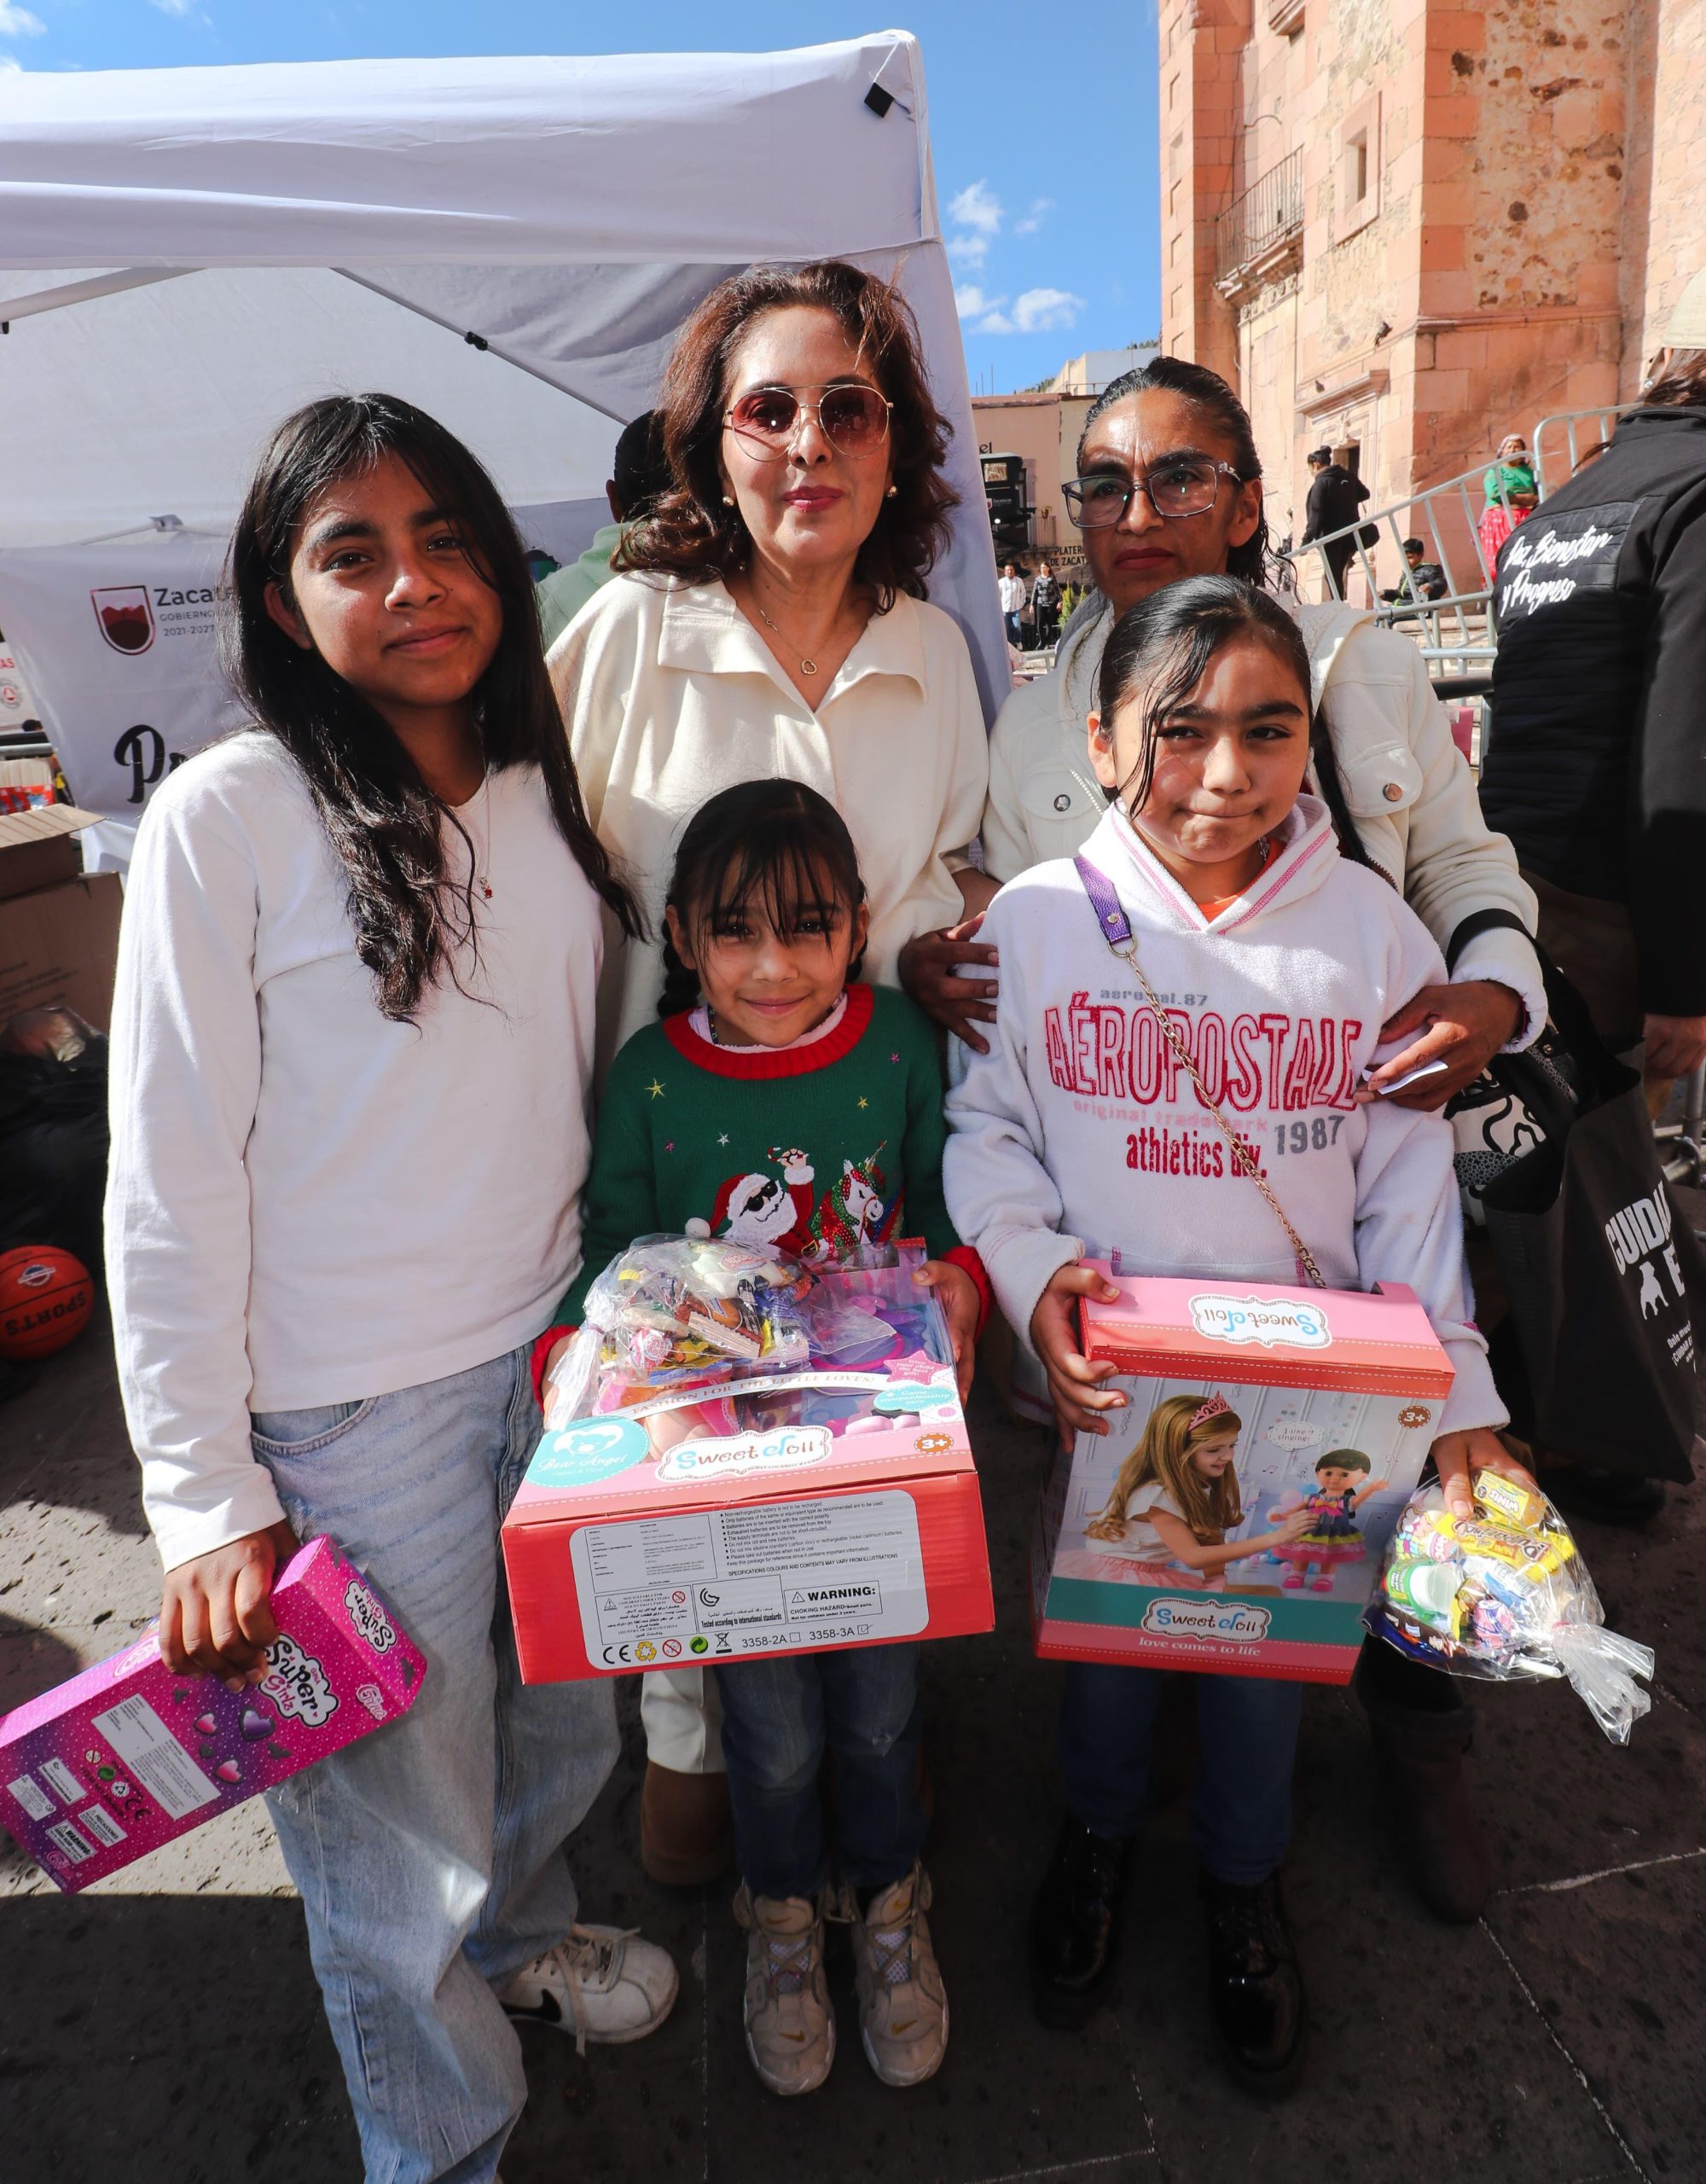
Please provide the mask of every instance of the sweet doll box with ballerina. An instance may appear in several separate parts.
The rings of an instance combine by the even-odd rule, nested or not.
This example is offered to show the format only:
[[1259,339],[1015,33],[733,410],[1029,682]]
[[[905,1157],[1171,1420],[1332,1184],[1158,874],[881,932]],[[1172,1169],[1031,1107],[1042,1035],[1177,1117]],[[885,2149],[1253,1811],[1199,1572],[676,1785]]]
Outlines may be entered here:
[[406,1713],[420,1693],[427,1664],[375,1591],[329,1539],[321,1536],[298,1551],[275,1584],[271,1602],[279,1632],[261,1682],[234,1693],[214,1676],[177,1676],[160,1658],[154,1633],[0,1718],[0,1821],[62,1891],[74,1893]]
[[502,1529],[503,1548],[524,1681],[549,1682],[988,1630],[994,1617],[980,1499],[943,1317],[932,1296],[913,1285],[908,1246],[897,1264],[805,1275],[797,1263],[734,1246],[678,1238],[643,1240],[595,1284],[566,1385]]
[[1109,1413],[1107,1436],[1084,1434],[1056,1461],[1042,1498],[1032,1558],[1033,1631],[1039,1655],[1337,1683],[1349,1681],[1385,1545],[1425,1462],[1454,1376],[1451,1366],[1413,1292],[1394,1284],[1365,1293],[1129,1276],[1104,1267],[1122,1292],[1117,1301],[1082,1305],[1084,1354],[1115,1362],[1126,1408]]

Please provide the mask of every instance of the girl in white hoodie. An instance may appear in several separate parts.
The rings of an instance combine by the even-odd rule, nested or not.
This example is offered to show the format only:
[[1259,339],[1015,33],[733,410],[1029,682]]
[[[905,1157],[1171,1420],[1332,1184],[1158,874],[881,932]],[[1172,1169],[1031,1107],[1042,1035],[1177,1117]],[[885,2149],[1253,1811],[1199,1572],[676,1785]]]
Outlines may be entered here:
[[[1163,589],[1128,612],[1110,636],[1088,725],[1090,765],[1113,800],[1077,859],[1038,864],[1002,889],[987,915],[1002,969],[991,1045],[951,1095],[945,1185],[955,1226],[980,1251],[1005,1313],[1043,1367],[1062,1436],[1105,1430],[1100,1414],[1125,1399],[1078,1351],[1076,1308],[1083,1294],[1112,1292],[1082,1260],[1111,1251],[1152,1275],[1293,1281],[1302,1277],[1288,1234],[1237,1163],[1208,1102],[1224,1110],[1330,1287],[1407,1282],[1421,1299],[1457,1373],[1433,1454],[1454,1496],[1465,1496],[1468,1465],[1511,1467],[1493,1431],[1506,1420],[1469,1311],[1450,1126],[1438,1115],[1393,1106],[1365,1089],[1385,1020],[1444,970],[1436,943],[1356,845],[1329,753],[1314,746],[1326,801],[1301,792],[1313,741],[1308,659],[1295,624],[1273,601],[1231,577],[1197,577]],[[1263,2092],[1288,2090],[1302,2060],[1306,2007],[1274,1877],[1288,1840],[1299,1686],[1210,1675],[1195,1679],[1201,1760],[1192,1821],[1210,1923],[1213,2005],[1224,2049],[1245,2082]],[[1078,2024],[1096,2007],[1114,1969],[1124,1868],[1148,1801],[1149,1746],[1163,1676],[1141,1668],[1075,1664],[1068,1670],[1059,1744],[1071,1815],[1032,1921],[1033,1992],[1046,2022]],[[1177,1059],[1158,1008],[1191,1059]]]

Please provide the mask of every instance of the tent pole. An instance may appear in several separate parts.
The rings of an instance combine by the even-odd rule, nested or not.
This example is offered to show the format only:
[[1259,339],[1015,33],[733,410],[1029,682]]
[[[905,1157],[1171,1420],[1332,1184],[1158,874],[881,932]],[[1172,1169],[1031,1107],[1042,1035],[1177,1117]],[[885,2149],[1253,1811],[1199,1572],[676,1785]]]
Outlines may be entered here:
[[203,269],[194,267],[172,268],[131,268],[9,299],[0,299],[0,322],[9,328],[10,322],[59,308],[184,276]]
[[480,351],[490,354],[624,427],[630,421],[602,400],[515,356],[496,343],[345,267],[334,267],[334,272],[449,331]]

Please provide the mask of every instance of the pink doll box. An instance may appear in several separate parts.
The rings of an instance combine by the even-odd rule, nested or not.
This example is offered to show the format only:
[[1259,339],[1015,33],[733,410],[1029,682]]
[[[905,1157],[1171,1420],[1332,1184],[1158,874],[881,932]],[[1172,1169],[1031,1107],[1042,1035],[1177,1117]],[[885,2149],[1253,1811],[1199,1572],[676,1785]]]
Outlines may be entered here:
[[[1110,1414],[1107,1436],[1084,1435],[1056,1461],[1042,1496],[1032,1554],[1033,1631],[1039,1655],[1343,1684],[1350,1679],[1385,1545],[1425,1462],[1453,1379],[1452,1368],[1413,1292],[1392,1284],[1367,1294],[1110,1275],[1123,1292],[1117,1302],[1082,1305],[1085,1355],[1117,1362],[1128,1407]],[[1127,1513],[1175,1397],[1222,1406],[1241,1517],[1224,1528],[1227,1542],[1271,1536],[1277,1518],[1303,1504],[1314,1519],[1302,1536],[1233,1561],[1207,1579],[1168,1559],[1151,1526]]]
[[[523,1681],[551,1682],[693,1665],[783,1651],[798,1653],[989,1630],[994,1615],[978,1484],[952,1369],[920,1349],[867,1370],[804,1369],[657,1399],[546,1431],[502,1530]],[[728,1407],[717,1430],[672,1440],[670,1421],[705,1397]],[[940,1306],[913,1292],[909,1306],[940,1321]],[[946,1355],[945,1326],[933,1346]]]
[[238,1695],[212,1676],[177,1677],[160,1658],[154,1632],[0,1719],[0,1821],[64,1891],[75,1893],[408,1711],[418,1695],[427,1664],[372,1588],[328,1537],[303,1547],[277,1580],[271,1600],[280,1631],[264,1682]]

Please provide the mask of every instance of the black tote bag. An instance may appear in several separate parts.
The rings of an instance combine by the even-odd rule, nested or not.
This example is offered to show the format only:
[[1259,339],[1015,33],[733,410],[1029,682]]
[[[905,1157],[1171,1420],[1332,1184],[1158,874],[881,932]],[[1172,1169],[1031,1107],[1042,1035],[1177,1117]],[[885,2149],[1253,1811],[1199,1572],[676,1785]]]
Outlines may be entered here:
[[[1484,1141],[1517,1154],[1481,1181],[1460,1153],[1459,1176],[1477,1193],[1511,1307],[1511,1321],[1493,1336],[1494,1361],[1517,1427],[1552,1458],[1629,1475],[1691,1482],[1696,1388],[1693,1304],[1706,1298],[1706,1258],[1663,1177],[1640,1077],[1605,1048],[1575,988],[1544,958],[1550,1023],[1535,1051],[1496,1057],[1483,1078],[1452,1104],[1462,1145],[1464,1119],[1488,1116]],[[1509,1373],[1512,1347],[1519,1353],[1519,1371]]]

